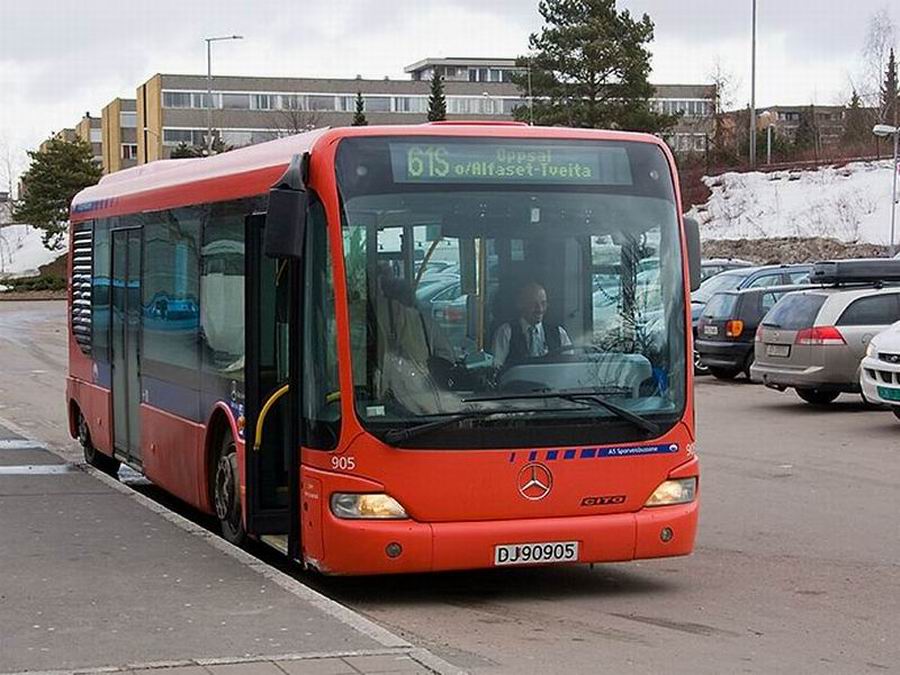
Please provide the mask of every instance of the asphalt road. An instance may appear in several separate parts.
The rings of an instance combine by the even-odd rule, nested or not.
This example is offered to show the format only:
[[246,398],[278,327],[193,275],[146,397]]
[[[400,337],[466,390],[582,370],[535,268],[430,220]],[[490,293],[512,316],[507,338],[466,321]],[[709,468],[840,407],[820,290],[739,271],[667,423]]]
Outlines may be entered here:
[[[813,409],[790,393],[780,394],[749,383],[702,380],[697,387],[703,502],[697,552],[688,558],[626,564],[363,579],[328,579],[298,574],[302,580],[460,666],[478,672],[656,673],[663,672],[845,673],[900,672],[900,524],[900,422],[888,412],[867,410],[856,397],[842,397],[828,409]],[[60,303],[0,303],[0,416],[30,431],[38,439],[73,451],[64,429],[64,306]]]

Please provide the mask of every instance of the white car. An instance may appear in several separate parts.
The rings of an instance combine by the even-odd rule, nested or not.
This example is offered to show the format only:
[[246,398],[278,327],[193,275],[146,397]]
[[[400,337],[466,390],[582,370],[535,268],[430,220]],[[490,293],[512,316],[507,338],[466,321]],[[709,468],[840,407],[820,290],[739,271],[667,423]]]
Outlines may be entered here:
[[864,397],[870,402],[888,405],[896,416],[900,419],[900,322],[897,322],[871,339],[867,348],[866,355],[860,365],[860,383]]

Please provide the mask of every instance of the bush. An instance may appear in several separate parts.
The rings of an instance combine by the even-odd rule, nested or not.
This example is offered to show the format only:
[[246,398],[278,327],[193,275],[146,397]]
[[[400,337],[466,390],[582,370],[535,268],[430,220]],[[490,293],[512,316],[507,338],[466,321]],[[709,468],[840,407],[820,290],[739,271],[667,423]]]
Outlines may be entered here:
[[2,285],[8,286],[10,290],[14,292],[29,291],[54,291],[65,290],[67,287],[66,279],[62,277],[48,276],[43,276],[39,277],[35,277],[5,280]]

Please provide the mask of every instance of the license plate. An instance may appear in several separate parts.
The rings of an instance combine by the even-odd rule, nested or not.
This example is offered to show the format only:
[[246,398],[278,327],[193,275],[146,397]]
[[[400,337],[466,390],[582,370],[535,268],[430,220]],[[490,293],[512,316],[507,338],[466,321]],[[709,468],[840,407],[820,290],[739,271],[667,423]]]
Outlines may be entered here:
[[788,357],[790,354],[790,345],[783,345],[769,344],[766,348],[766,352],[767,356],[780,357]]
[[522,544],[500,545],[495,546],[495,553],[494,566],[565,562],[573,562],[578,560],[578,553],[579,543],[575,541],[562,542],[528,543]]
[[719,329],[718,331],[718,326],[712,325],[705,325],[703,331],[704,335],[711,336],[718,335]]
[[896,401],[900,401],[900,389],[895,389],[883,387],[878,387],[877,390],[879,397],[885,400]]

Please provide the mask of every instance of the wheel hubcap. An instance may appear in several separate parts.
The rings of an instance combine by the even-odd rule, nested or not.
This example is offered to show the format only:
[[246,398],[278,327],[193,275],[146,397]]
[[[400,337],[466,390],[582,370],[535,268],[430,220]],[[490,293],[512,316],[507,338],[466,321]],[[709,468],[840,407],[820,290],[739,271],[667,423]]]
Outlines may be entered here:
[[217,468],[215,484],[215,505],[217,517],[224,522],[232,520],[236,511],[236,482],[235,477],[236,459],[233,453],[220,458]]

